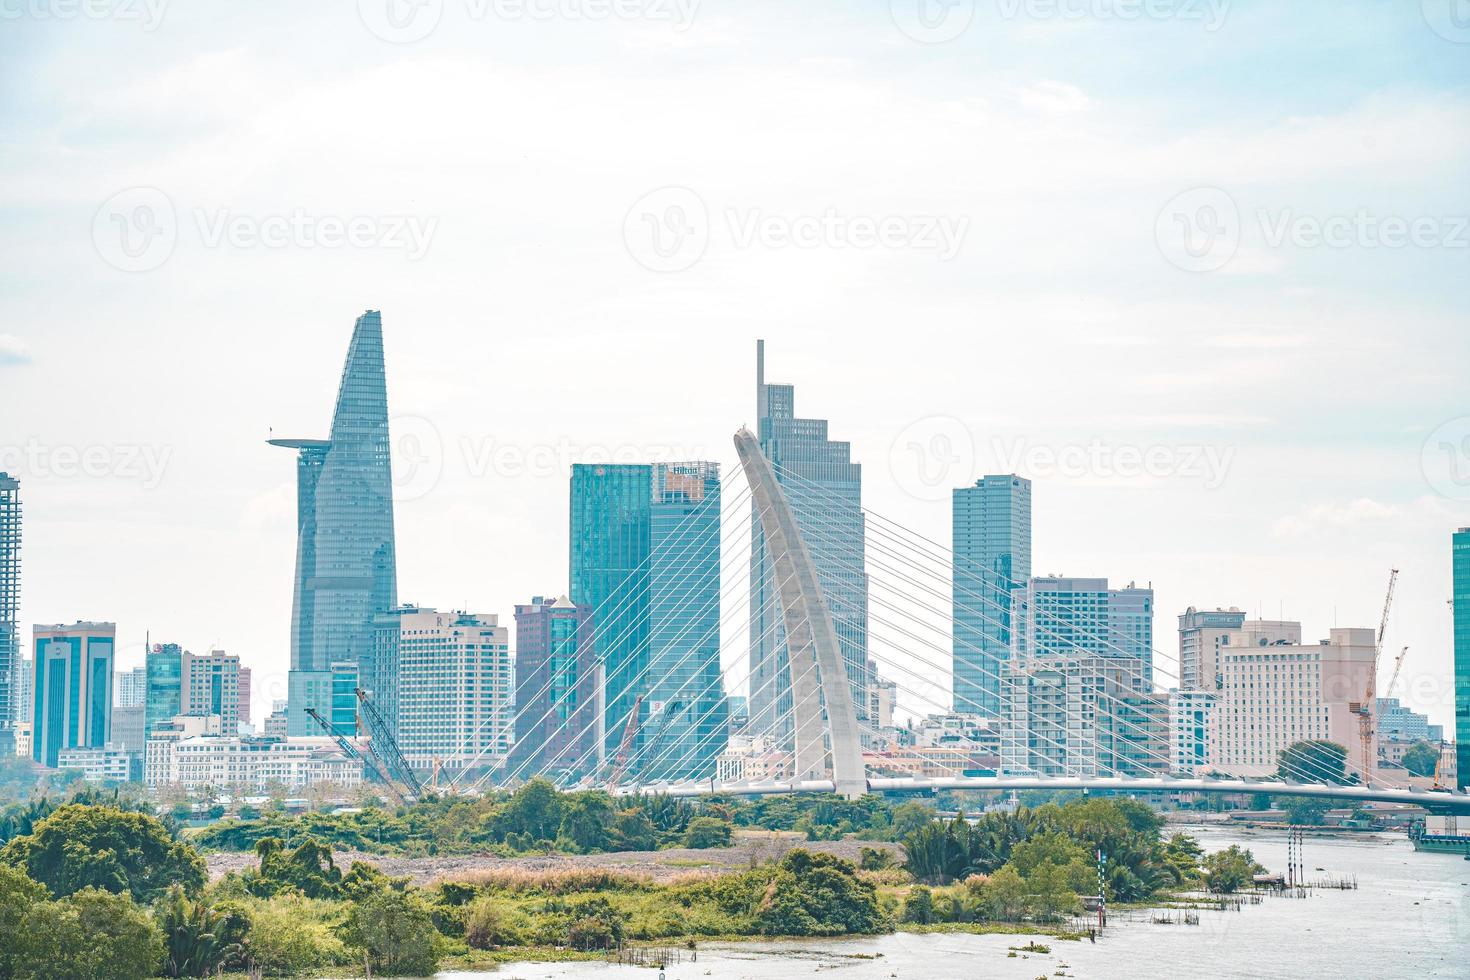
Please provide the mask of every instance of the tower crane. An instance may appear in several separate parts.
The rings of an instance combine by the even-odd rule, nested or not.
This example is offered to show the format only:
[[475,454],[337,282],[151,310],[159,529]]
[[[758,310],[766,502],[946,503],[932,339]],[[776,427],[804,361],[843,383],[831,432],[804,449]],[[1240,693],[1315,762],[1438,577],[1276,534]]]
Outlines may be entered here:
[[336,742],[340,749],[350,757],[362,763],[365,771],[373,771],[379,776],[398,800],[405,805],[409,802],[392,779],[376,760],[367,757],[347,738],[338,731],[313,707],[308,707],[305,712],[322,728],[324,732]]
[[1385,697],[1392,697],[1394,692],[1395,686],[1398,680],[1409,646],[1405,645],[1395,659],[1394,669],[1385,692]]
[[389,772],[405,785],[415,796],[422,798],[424,794],[423,784],[404,757],[390,725],[364,689],[356,687],[355,691],[361,710],[360,718],[366,720],[370,737],[369,750]]
[[1367,676],[1367,687],[1363,702],[1355,709],[1359,717],[1359,730],[1362,753],[1363,776],[1365,784],[1369,783],[1376,767],[1376,759],[1373,751],[1375,722],[1375,704],[1378,667],[1395,591],[1399,570],[1394,568],[1391,573],[1379,628],[1377,632],[1371,667]]
[[636,697],[621,739],[609,783],[610,789],[616,790],[622,777],[627,769],[630,751],[638,729],[641,705],[643,701],[643,695],[639,693]]

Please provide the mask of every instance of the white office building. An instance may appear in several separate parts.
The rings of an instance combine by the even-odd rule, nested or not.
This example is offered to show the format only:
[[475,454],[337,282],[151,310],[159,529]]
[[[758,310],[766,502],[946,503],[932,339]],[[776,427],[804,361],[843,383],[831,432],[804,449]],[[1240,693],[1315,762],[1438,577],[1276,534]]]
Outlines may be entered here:
[[1173,772],[1180,775],[1193,776],[1207,769],[1211,762],[1218,697],[1211,691],[1173,690],[1168,693],[1170,766]]
[[[1346,748],[1348,774],[1370,772],[1377,750],[1372,738],[1365,758],[1360,733],[1360,715],[1376,653],[1376,641],[1373,629],[1334,628],[1327,639],[1314,644],[1302,644],[1300,623],[1285,621],[1247,621],[1241,630],[1229,632],[1221,649],[1217,735],[1213,748],[1213,769],[1237,776],[1263,776],[1276,772],[1279,752],[1297,741],[1321,740],[1332,741]],[[1296,777],[1308,782],[1318,774],[1300,772]]]
[[397,737],[401,751],[412,768],[430,773],[437,765],[447,771],[493,769],[504,765],[514,741],[514,675],[508,628],[499,625],[497,616],[417,608],[396,613],[400,631],[398,646]]
[[363,781],[363,763],[344,752],[330,736],[281,738],[246,736],[194,736],[175,740],[150,740],[151,785],[177,785],[187,789],[222,788],[263,789],[273,784],[297,789],[326,784],[342,787],[359,786]]
[[1191,607],[1179,616],[1178,630],[1180,671],[1179,688],[1185,691],[1217,691],[1219,686],[1219,658],[1220,650],[1228,634],[1243,627],[1246,614],[1237,608],[1208,610],[1201,610]]

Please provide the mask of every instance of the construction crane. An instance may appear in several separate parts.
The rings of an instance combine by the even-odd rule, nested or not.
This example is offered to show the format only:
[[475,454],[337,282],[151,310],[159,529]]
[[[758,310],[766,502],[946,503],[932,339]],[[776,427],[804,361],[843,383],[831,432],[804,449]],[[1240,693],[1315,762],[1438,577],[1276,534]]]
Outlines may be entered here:
[[640,694],[636,697],[622,736],[609,782],[610,789],[616,790],[629,762],[629,754],[639,726],[640,711],[644,696]]
[[352,742],[335,729],[333,725],[324,718],[315,707],[307,707],[306,712],[339,747],[350,757],[362,763],[365,770],[375,771],[400,802],[406,805],[409,801],[378,763],[365,757]]
[[422,798],[424,794],[424,786],[403,755],[391,727],[365,690],[357,687],[355,691],[361,709],[360,722],[365,718],[370,737],[369,750],[381,763],[417,797]]
[[1394,669],[1385,692],[1385,697],[1393,697],[1395,686],[1398,680],[1409,646],[1405,645],[1395,659]]
[[1376,767],[1376,760],[1374,752],[1376,682],[1378,667],[1395,591],[1399,570],[1394,568],[1391,573],[1379,628],[1377,633],[1371,667],[1368,672],[1366,693],[1363,702],[1356,707],[1359,722],[1364,784],[1368,784]]

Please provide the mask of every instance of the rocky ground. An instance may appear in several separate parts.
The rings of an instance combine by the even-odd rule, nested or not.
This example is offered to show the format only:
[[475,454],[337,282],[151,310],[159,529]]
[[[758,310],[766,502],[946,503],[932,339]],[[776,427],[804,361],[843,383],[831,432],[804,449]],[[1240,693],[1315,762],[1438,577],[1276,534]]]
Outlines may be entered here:
[[[471,871],[501,869],[549,871],[583,868],[607,868],[652,876],[655,880],[666,881],[683,874],[700,871],[726,873],[773,860],[795,847],[831,853],[856,862],[863,846],[892,850],[900,860],[903,854],[897,844],[855,841],[808,842],[798,835],[755,833],[740,835],[734,847],[718,849],[678,849],[586,855],[564,855],[503,858],[488,854],[421,857],[390,857],[351,851],[335,852],[334,859],[343,869],[356,859],[374,864],[390,876],[409,876],[415,884],[424,885],[440,879],[453,879]],[[256,863],[253,852],[210,853],[206,858],[212,879],[232,870],[241,870]]]

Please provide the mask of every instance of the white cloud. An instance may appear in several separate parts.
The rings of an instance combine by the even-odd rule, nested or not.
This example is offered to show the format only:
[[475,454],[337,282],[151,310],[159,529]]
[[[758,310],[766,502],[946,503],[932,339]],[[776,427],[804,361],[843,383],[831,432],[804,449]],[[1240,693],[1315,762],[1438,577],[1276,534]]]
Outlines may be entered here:
[[1280,517],[1273,526],[1273,533],[1278,536],[1301,535],[1324,529],[1340,530],[1367,523],[1384,521],[1399,517],[1402,512],[1400,507],[1365,498],[1360,498],[1350,501],[1333,501],[1311,504],[1301,509],[1298,514]]

